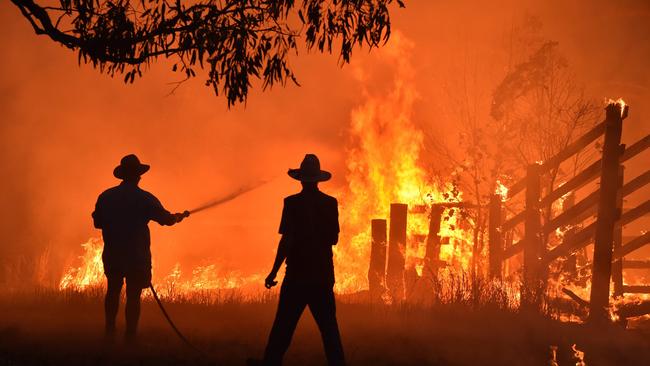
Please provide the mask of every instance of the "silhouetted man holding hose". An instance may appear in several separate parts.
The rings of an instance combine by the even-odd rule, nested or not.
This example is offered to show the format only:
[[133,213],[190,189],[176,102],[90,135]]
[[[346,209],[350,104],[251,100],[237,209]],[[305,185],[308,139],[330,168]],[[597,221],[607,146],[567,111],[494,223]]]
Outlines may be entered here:
[[286,259],[286,271],[280,292],[278,308],[262,361],[249,360],[249,365],[281,365],[283,357],[289,346],[298,321],[304,309],[308,306],[319,328],[329,365],[345,365],[343,350],[337,323],[335,301],[333,287],[335,280],[334,275],[332,245],[337,244],[339,231],[337,199],[318,190],[318,182],[330,180],[332,174],[321,170],[318,158],[312,154],[307,154],[299,169],[292,169],[288,171],[289,176],[301,182],[303,188],[300,193],[285,198],[279,232],[282,235],[272,269],[265,281],[265,287],[270,288],[276,285],[276,275],[282,264]]
[[101,229],[104,243],[102,257],[107,283],[107,291],[105,299],[105,315],[106,335],[111,339],[115,332],[115,322],[119,304],[120,294],[125,279],[126,281],[126,307],[125,311],[127,340],[133,340],[136,334],[140,311],[140,298],[142,290],[151,284],[151,261],[149,221],[153,220],[162,225],[170,226],[180,222],[190,214],[186,212],[173,214],[166,210],[155,196],[138,187],[141,175],[149,170],[149,165],[141,164],[137,156],[131,154],[122,158],[120,165],[114,169],[113,175],[122,181],[119,185],[104,191],[99,197],[92,215],[95,227]]

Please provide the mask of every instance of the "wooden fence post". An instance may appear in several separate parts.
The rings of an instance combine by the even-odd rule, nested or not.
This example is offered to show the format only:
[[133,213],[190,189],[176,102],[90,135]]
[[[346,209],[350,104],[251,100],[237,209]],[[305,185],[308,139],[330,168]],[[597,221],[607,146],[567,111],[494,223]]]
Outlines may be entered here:
[[590,297],[589,323],[604,323],[609,321],[609,313],[608,315],[610,282],[612,267],[612,258],[614,227],[618,218],[617,203],[617,196],[619,189],[619,160],[623,152],[620,143],[622,131],[622,121],[627,115],[627,108],[615,103],[606,106],[606,127],[603,148],[602,167],[600,183],[598,215],[597,217],[592,272],[592,285]]
[[[615,297],[623,296],[624,292],[623,287],[623,263],[624,259],[620,258],[612,263],[612,269],[613,295]],[[622,214],[623,196],[622,188],[624,184],[624,166],[619,164],[618,187],[617,199],[616,201],[617,219]],[[620,251],[622,247],[622,240],[623,232],[622,225],[618,225],[614,228],[613,241],[613,251]]]
[[[501,233],[504,241],[504,248],[510,248],[513,246],[514,242],[514,234],[515,234],[513,230],[509,230],[511,231],[506,231]],[[506,260],[508,258],[503,258],[502,265],[504,277],[509,277],[511,273],[510,262]],[[505,254],[505,249],[504,252]]]
[[[568,274],[571,279],[574,280],[577,278],[577,256],[575,252],[567,256],[563,266],[563,271]],[[571,241],[574,237],[577,231],[578,231],[573,222],[568,223],[569,228],[565,230],[563,234],[562,243],[567,243]],[[575,191],[571,191],[562,203],[562,211],[565,212],[571,208],[575,206]]]
[[370,296],[372,300],[380,299],[385,290],[386,276],[387,222],[385,219],[373,219],[371,222],[371,250],[369,272],[368,271],[369,290]]
[[526,178],[525,211],[524,258],[524,280],[521,297],[522,306],[531,308],[535,307],[539,304],[540,296],[540,262],[543,252],[543,244],[541,234],[540,212],[539,208],[540,194],[540,164],[532,164],[528,166]]
[[503,272],[502,259],[502,253],[505,248],[503,238],[501,231],[502,207],[502,197],[496,194],[491,196],[489,206],[489,227],[488,231],[489,239],[489,273],[491,278],[502,279]]
[[391,293],[393,300],[400,301],[404,299],[405,293],[404,277],[405,263],[407,227],[407,217],[408,205],[399,203],[393,203],[390,207],[389,240],[388,245],[387,284]]
[[441,240],[439,233],[442,219],[442,215],[444,212],[445,207],[438,205],[432,205],[431,209],[428,233],[426,241],[425,262],[423,275],[432,278],[437,277],[437,271],[439,267],[439,259]]

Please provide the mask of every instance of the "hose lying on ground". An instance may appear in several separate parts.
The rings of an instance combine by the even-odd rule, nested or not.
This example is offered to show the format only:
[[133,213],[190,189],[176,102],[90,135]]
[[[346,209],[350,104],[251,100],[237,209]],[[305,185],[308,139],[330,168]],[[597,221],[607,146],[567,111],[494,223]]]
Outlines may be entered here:
[[180,331],[176,326],[164,307],[159,297],[152,284],[150,284],[149,288],[151,291],[154,298],[162,312],[169,324],[176,334],[187,346],[201,355],[207,358],[207,354],[202,350],[198,348],[189,341]]

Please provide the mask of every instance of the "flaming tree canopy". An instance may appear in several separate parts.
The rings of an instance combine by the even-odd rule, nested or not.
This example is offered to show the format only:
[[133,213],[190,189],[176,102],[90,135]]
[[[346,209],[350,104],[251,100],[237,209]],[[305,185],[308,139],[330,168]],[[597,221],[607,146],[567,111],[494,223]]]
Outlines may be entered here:
[[141,76],[143,69],[161,56],[173,60],[172,70],[180,72],[188,79],[196,75],[195,68],[207,70],[206,86],[211,86],[216,94],[222,92],[226,97],[229,105],[246,100],[252,77],[261,79],[264,88],[290,80],[297,84],[296,78],[288,61],[289,52],[298,52],[297,38],[304,34],[307,48],[326,53],[337,47],[341,63],[348,63],[354,48],[366,45],[372,49],[387,41],[390,35],[389,5],[394,2],[403,7],[403,0],[304,0],[297,3],[293,0],[59,0],[39,4],[34,0],[12,0],[38,35],[44,35],[78,53],[79,62],[87,63],[111,76],[123,73],[125,82],[133,82],[136,76]]

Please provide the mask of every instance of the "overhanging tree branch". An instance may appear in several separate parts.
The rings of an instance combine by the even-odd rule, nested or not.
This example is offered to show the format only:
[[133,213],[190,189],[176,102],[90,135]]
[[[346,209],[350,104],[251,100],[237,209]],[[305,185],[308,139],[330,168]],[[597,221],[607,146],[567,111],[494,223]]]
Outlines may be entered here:
[[187,78],[196,76],[195,68],[207,69],[206,85],[226,95],[228,105],[245,100],[253,77],[261,79],[263,88],[271,87],[276,83],[297,82],[289,61],[289,55],[298,51],[297,38],[304,34],[307,48],[330,53],[337,44],[341,63],[348,63],[354,47],[377,47],[387,41],[390,35],[390,20],[388,6],[394,2],[403,7],[401,0],[303,0],[298,4],[293,0],[145,0],[59,0],[60,6],[41,6],[34,0],[11,0],[30,23],[36,34],[48,36],[52,40],[77,52],[80,63],[87,63],[112,76],[123,73],[125,82],[130,82],[160,56],[176,60],[171,70],[184,73]]

